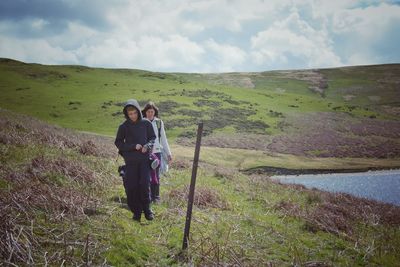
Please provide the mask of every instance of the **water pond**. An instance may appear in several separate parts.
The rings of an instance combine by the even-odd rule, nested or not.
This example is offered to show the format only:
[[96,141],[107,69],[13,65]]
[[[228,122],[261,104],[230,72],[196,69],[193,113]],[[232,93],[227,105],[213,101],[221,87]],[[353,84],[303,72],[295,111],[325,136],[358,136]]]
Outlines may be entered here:
[[273,176],[272,178],[278,180],[283,183],[294,184],[301,184],[309,188],[315,188],[326,191],[335,192],[342,192],[351,194],[357,196],[377,200],[382,202],[394,204],[400,206],[400,170],[371,171],[360,173],[338,173],[324,174],[302,175]]

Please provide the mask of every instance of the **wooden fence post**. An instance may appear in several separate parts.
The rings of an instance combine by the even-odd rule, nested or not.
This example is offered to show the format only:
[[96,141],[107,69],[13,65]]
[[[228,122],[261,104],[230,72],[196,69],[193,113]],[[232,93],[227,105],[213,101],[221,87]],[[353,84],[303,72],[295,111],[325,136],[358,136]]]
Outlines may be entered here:
[[198,125],[197,136],[195,151],[192,172],[188,202],[186,218],[183,241],[182,250],[186,250],[188,246],[188,241],[189,237],[190,227],[192,213],[192,209],[194,200],[194,196],[196,179],[198,165],[200,149],[202,132],[203,130],[203,124],[201,121]]

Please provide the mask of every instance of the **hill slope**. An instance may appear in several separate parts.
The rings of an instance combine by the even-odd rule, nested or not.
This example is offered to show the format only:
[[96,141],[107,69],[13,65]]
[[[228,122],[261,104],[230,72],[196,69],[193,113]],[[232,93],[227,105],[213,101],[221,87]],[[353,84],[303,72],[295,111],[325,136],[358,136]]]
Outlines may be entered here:
[[251,73],[197,74],[173,73],[157,73],[138,70],[89,68],[81,66],[49,66],[24,63],[3,58],[0,62],[0,107],[34,116],[65,127],[109,135],[114,135],[118,124],[122,121],[121,104],[129,98],[137,98],[142,104],[151,99],[159,106],[170,137],[180,144],[192,144],[197,120],[205,121],[205,133],[204,144],[210,146],[252,149],[273,153],[280,153],[311,157],[400,158],[400,64],[314,70],[278,71]]
[[396,266],[400,260],[400,208],[342,194],[331,194],[276,183],[261,175],[245,175],[232,166],[223,167],[212,157],[215,153],[203,153],[198,176],[189,250],[185,254],[180,251],[185,220],[186,199],[191,162],[183,157],[177,156],[168,177],[163,177],[161,191],[162,203],[154,207],[156,219],[150,223],[136,223],[131,218],[131,214],[126,208],[122,183],[116,175],[116,151],[110,138],[79,133],[47,124],[34,118],[0,109],[0,265],[14,265],[57,266],[61,265],[130,266],[209,266],[213,265],[264,266],[284,266],[288,265],[305,266]]

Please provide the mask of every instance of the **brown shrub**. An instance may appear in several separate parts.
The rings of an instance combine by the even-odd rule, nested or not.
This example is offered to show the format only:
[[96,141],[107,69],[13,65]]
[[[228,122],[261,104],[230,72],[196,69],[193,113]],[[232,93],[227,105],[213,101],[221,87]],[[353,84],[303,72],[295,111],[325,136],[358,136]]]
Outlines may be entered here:
[[75,181],[82,182],[89,185],[93,185],[96,180],[96,174],[85,166],[78,162],[69,160],[64,158],[60,158],[53,160],[49,160],[41,156],[33,159],[29,165],[23,171],[15,171],[9,168],[3,170],[4,176],[12,185],[9,193],[11,198],[14,202],[26,207],[33,208],[38,208],[55,211],[62,211],[74,214],[83,214],[86,209],[90,209],[91,204],[95,201],[88,192],[83,193],[72,187],[61,187],[53,183],[46,174],[55,173]]
[[43,157],[44,156],[40,156],[35,158],[31,161],[31,165],[27,169],[27,173],[31,177],[40,177],[47,173],[55,173],[60,174],[73,180],[87,182],[94,182],[96,178],[95,173],[81,163],[76,161],[69,160],[65,158],[60,158],[53,160],[49,160]]
[[177,158],[171,162],[171,168],[175,169],[180,170],[190,169],[192,167],[190,161],[185,159]]
[[[278,210],[284,211],[288,215],[304,219],[306,222],[306,229],[314,232],[318,230],[336,234],[344,233],[350,237],[353,235],[353,227],[354,223],[359,222],[370,225],[381,224],[400,226],[400,207],[362,198],[358,198],[347,194],[339,193],[330,193],[306,189],[300,186],[296,189],[306,192],[308,201],[312,203],[305,209],[301,208],[298,204],[290,202],[283,201],[274,206]],[[291,184],[287,186],[293,187]]]
[[275,135],[267,146],[267,150],[274,152],[299,155],[326,157],[363,157],[386,158],[394,158],[400,156],[400,144],[398,140],[400,126],[400,122],[396,121],[383,121],[371,119],[356,119],[347,114],[330,112],[317,112],[306,114],[293,114],[285,118],[282,130],[284,134]]
[[[97,214],[97,207],[99,203],[98,195],[104,186],[96,173],[91,170],[84,163],[63,157],[55,158],[47,158],[43,156],[35,157],[29,164],[22,166],[16,166],[0,165],[0,177],[6,181],[7,187],[0,189],[0,255],[2,264],[13,266],[21,265],[37,266],[45,265],[56,266],[69,262],[73,265],[81,265],[86,259],[86,263],[90,262],[98,256],[97,252],[93,253],[98,244],[89,241],[88,235],[85,244],[81,237],[77,237],[74,227],[67,224],[71,222],[78,223],[89,215]],[[35,144],[40,144],[61,149],[69,148],[74,149],[86,155],[107,156],[113,155],[114,145],[106,138],[89,135],[81,134],[46,124],[31,118],[10,113],[0,110],[0,142],[7,145],[24,146]],[[80,257],[75,255],[70,256],[65,254],[67,247],[73,251],[81,245],[92,248],[92,254]],[[97,147],[103,147],[104,151],[96,151]],[[64,220],[64,219],[74,217],[70,220]],[[46,253],[51,246],[50,253]],[[43,218],[45,222],[41,222]]]
[[214,170],[214,176],[218,178],[224,178],[230,180],[231,180],[236,176],[237,172],[237,171],[231,168],[228,168],[216,166]]
[[[78,216],[83,215],[89,210],[93,210],[97,205],[97,200],[75,189],[71,188],[59,187],[36,182],[32,182],[27,184],[22,184],[14,188],[11,194],[12,203],[22,206],[30,213],[36,210],[41,210],[46,211],[47,214],[66,214]],[[15,204],[13,208],[17,208]]]
[[92,155],[97,156],[101,154],[99,150],[95,144],[90,140],[83,142],[79,145],[79,152],[84,155]]
[[[201,208],[210,208],[208,207],[223,209],[228,209],[229,206],[226,200],[224,200],[216,190],[206,187],[198,187],[195,191],[194,200],[193,204]],[[185,186],[184,188],[173,189],[168,193],[168,198],[173,200],[184,201],[188,199],[189,190],[189,186]]]
[[30,117],[16,114],[2,110],[0,110],[0,143],[6,144],[17,145],[42,144],[49,145],[56,148],[63,149],[67,148],[76,150],[85,155],[91,155],[105,157],[115,157],[117,154],[117,150],[111,138],[92,134],[80,133],[67,129],[51,125]]
[[[52,184],[43,183],[40,179],[34,179],[34,173],[21,172],[12,174],[4,177],[11,178],[12,186],[7,190],[0,191],[0,257],[8,262],[15,263],[20,263],[23,265],[33,265],[43,254],[42,243],[43,235],[42,231],[49,231],[45,228],[40,228],[41,235],[37,235],[36,217],[39,210],[45,217],[47,222],[52,222],[56,223],[62,221],[65,216],[74,216],[76,219],[83,218],[86,213],[96,211],[99,201],[86,192],[84,193],[73,188],[59,187]],[[29,166],[36,171],[44,165],[42,161],[36,160],[32,163],[35,167]],[[51,237],[50,232],[45,235]]]
[[[35,182],[27,183],[19,181],[10,192],[1,192],[0,197],[0,258],[11,263],[20,263],[23,265],[41,265],[37,261],[43,257],[45,242],[56,242],[53,244],[58,245],[58,249],[63,250],[66,242],[69,242],[65,235],[68,231],[62,234],[64,238],[64,242],[59,243],[55,240],[46,241],[45,238],[51,238],[53,229],[49,229],[37,226],[35,215],[38,210],[42,210],[47,222],[61,222],[65,216],[73,215],[76,219],[83,218],[82,216],[89,211],[95,211],[99,201],[73,189],[61,188]],[[53,261],[57,262],[59,258],[49,259],[49,263]],[[70,242],[75,245],[75,239]],[[41,234],[37,235],[36,231],[40,231]]]
[[32,241],[32,236],[26,237],[25,232],[17,228],[18,222],[20,217],[24,215],[24,210],[19,210],[21,213],[15,216],[6,195],[0,194],[0,256],[3,264],[6,259],[9,262],[20,262],[31,263],[28,258],[28,253],[29,248],[26,244],[35,244]]
[[[87,215],[96,214],[99,201],[87,185],[92,186],[96,175],[80,163],[61,158],[52,161],[41,156],[33,159],[30,164],[21,170],[16,171],[8,167],[1,167],[1,176],[5,178],[10,185],[6,190],[0,190],[0,257],[11,263],[26,265],[41,265],[37,260],[42,259],[44,248],[46,242],[55,242],[56,247],[52,248],[63,250],[64,242],[58,243],[57,239],[48,241],[44,238],[50,238],[54,229],[50,229],[41,226],[37,226],[36,217],[40,214],[45,217],[46,224],[52,225],[62,223],[65,217],[73,216],[75,220],[81,220]],[[85,182],[85,192],[78,186],[58,186],[51,182],[47,176],[49,172],[60,174],[68,178]],[[53,259],[49,258],[49,264],[60,265],[57,257]],[[75,240],[71,240],[71,244],[75,244]],[[35,231],[40,231],[39,236]]]

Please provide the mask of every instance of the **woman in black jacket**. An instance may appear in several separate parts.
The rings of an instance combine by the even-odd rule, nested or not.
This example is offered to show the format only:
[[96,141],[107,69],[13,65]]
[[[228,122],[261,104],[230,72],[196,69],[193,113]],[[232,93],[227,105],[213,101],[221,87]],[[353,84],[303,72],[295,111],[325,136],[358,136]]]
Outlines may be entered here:
[[142,212],[144,213],[147,220],[153,220],[154,216],[150,206],[149,186],[150,180],[150,173],[149,154],[152,150],[156,136],[154,132],[152,124],[147,120],[142,118],[141,110],[138,101],[131,99],[126,102],[123,110],[126,120],[119,126],[115,142],[120,154],[123,156],[126,166],[125,175],[123,180],[129,208],[133,213],[133,220],[140,221]]

